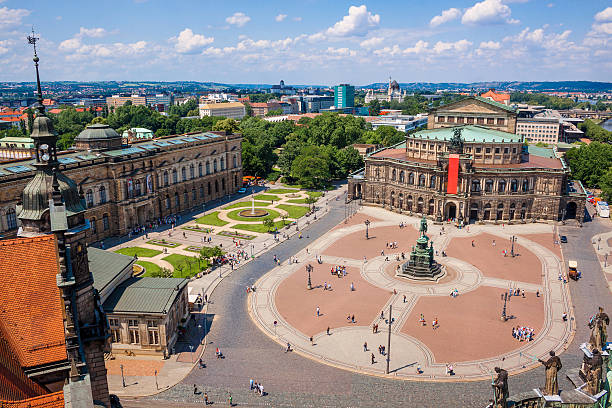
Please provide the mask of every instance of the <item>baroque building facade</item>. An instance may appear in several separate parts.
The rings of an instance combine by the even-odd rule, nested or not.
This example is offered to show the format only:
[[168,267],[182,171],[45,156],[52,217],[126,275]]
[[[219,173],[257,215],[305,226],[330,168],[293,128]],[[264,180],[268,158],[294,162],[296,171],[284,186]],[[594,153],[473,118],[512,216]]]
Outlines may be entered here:
[[349,199],[361,198],[367,205],[379,205],[396,211],[423,214],[437,220],[455,220],[459,222],[522,222],[543,220],[554,221],[574,218],[582,222],[586,195],[581,183],[569,180],[569,169],[563,160],[557,157],[554,150],[524,145],[522,137],[516,134],[516,113],[507,106],[478,97],[472,97],[432,110],[429,115],[428,129],[409,135],[404,143],[369,154],[365,160],[365,169],[349,177]]
[[[203,206],[208,202],[235,193],[241,187],[242,179],[241,135],[222,132],[204,132],[168,137],[136,143],[126,146],[121,144],[121,136],[106,125],[89,125],[75,140],[75,150],[58,153],[58,161],[62,172],[75,181],[86,202],[85,216],[91,227],[86,241],[95,242],[108,237],[127,234],[131,229],[165,217]],[[0,165],[0,231],[6,238],[15,235],[20,224],[15,209],[20,200],[20,194],[35,172],[33,159],[9,162]]]

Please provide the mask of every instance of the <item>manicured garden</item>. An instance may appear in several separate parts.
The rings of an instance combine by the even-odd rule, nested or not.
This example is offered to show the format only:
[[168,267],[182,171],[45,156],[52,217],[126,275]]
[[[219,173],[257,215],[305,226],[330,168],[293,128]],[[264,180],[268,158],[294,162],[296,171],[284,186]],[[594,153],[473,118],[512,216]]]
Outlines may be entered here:
[[288,213],[288,217],[296,219],[301,217],[305,215],[309,210],[309,208],[305,206],[299,206],[283,204],[280,204],[275,207],[285,211]]
[[148,244],[156,245],[165,247],[170,248],[175,248],[180,246],[181,244],[179,243],[168,241],[162,238],[163,239],[155,239],[147,241]]
[[269,209],[265,209],[268,213],[267,215],[260,217],[248,217],[240,216],[239,213],[245,209],[238,209],[227,213],[226,216],[231,219],[237,221],[249,222],[260,221],[264,218],[267,217],[277,218],[280,217],[280,213],[276,211]]
[[162,251],[147,248],[137,247],[126,247],[115,251],[117,253],[124,255],[134,257],[132,256],[143,257],[153,257],[162,253]]
[[196,223],[217,226],[223,226],[228,224],[229,223],[220,219],[219,218],[219,211],[215,211],[210,213],[196,219]]
[[271,189],[267,191],[267,193],[272,194],[280,194],[297,193],[300,191],[296,189],[281,188],[277,188],[279,189]]
[[189,278],[195,275],[199,272],[199,265],[206,266],[200,262],[202,261],[198,261],[197,257],[189,257],[184,255],[176,254],[172,254],[162,258],[162,259],[168,262],[172,265],[174,270],[173,277],[178,278]]
[[[260,223],[257,224],[236,224],[230,228],[236,229],[254,232],[261,233],[266,233],[272,231],[268,231],[268,227]],[[274,227],[279,230],[285,226],[290,224],[290,221],[281,221],[283,220],[274,222]]]
[[294,204],[307,204],[306,200],[305,198],[302,198],[298,199],[290,199],[286,201],[286,202]]
[[246,240],[251,240],[255,238],[256,238],[256,236],[242,233],[234,231],[222,231],[217,234],[218,235],[228,237],[241,239]]
[[210,228],[201,227],[197,225],[191,225],[189,226],[181,227],[181,229],[188,230],[190,231],[203,233],[207,234],[212,232],[212,229]]
[[[240,208],[249,207],[253,206],[251,201],[242,201],[227,206],[222,208],[225,209],[229,209]],[[270,205],[270,203],[269,202],[261,201],[255,201],[255,203],[254,203],[256,207],[264,207]]]
[[254,196],[254,198],[257,200],[272,201],[280,201],[280,197],[276,195],[266,194],[259,194]]
[[161,271],[161,267],[154,263],[145,261],[138,261],[135,263],[141,266],[146,270],[142,276],[145,277],[158,276]]
[[323,192],[321,191],[308,191],[307,193],[310,197],[317,198],[321,197],[323,194]]

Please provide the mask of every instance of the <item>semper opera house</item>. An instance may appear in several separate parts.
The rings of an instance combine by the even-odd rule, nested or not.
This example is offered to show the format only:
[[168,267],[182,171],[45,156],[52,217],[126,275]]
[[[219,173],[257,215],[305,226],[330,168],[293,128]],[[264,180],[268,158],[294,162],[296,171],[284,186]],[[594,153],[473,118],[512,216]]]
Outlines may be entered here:
[[[76,182],[87,207],[85,217],[89,223],[90,231],[86,240],[93,242],[112,236],[127,234],[132,228],[145,225],[164,217],[203,207],[207,202],[235,193],[242,185],[241,135],[215,131],[172,136],[126,145],[122,144],[122,137],[108,125],[95,124],[89,126],[77,136],[73,150],[58,153],[58,160],[62,172]],[[0,164],[0,234],[4,237],[15,237],[20,225],[15,210],[26,185],[35,174],[34,158]]]
[[405,142],[369,154],[365,159],[365,168],[348,177],[349,199],[361,199],[364,204],[378,206],[399,212],[423,214],[437,221],[452,220],[459,222],[497,222],[501,223],[575,220],[583,222],[586,193],[581,182],[569,180],[569,168],[562,158],[557,157],[556,150],[524,145],[522,137],[516,134],[516,111],[508,106],[476,96],[433,109],[429,114],[427,129],[408,135]]

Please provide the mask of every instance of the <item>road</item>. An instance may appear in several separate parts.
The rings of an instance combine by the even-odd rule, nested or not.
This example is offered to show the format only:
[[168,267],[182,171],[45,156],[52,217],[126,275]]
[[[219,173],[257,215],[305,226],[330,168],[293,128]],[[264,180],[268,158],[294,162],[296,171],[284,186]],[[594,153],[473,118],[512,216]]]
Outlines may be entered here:
[[[209,312],[215,316],[209,335],[210,343],[205,353],[206,369],[195,369],[178,385],[157,395],[137,400],[121,400],[124,407],[166,407],[200,405],[203,395],[193,395],[193,385],[208,392],[209,398],[217,403],[225,401],[230,391],[237,406],[312,407],[346,407],[443,406],[484,407],[492,396],[490,381],[435,383],[398,381],[347,372],[289,353],[262,333],[251,321],[248,315],[245,288],[275,266],[272,259],[275,254],[283,260],[296,253],[344,219],[344,203],[332,201],[332,209],[326,216],[303,231],[304,239],[293,238],[272,249],[269,253],[239,269],[221,282],[213,294]],[[564,367],[559,376],[560,389],[571,387],[564,374],[565,369],[578,366],[582,359],[578,352],[578,344],[588,340],[588,329],[584,326],[599,304],[612,312],[612,298],[589,240],[592,236],[609,228],[597,218],[580,228],[575,226],[560,226],[560,233],[567,236],[569,241],[563,248],[565,259],[577,259],[584,277],[580,282],[569,282],[578,322],[577,333],[568,351],[561,355]],[[510,395],[544,385],[544,369],[536,369],[509,378]],[[249,390],[249,377],[262,383],[268,395],[262,398]],[[216,347],[220,347],[226,359],[216,359],[214,353]]]

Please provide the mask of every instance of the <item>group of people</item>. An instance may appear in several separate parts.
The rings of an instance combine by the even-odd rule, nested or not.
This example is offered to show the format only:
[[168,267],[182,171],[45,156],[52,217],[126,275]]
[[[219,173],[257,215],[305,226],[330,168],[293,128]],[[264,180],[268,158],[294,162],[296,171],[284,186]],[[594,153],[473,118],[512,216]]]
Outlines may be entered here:
[[516,339],[520,341],[532,341],[534,338],[534,329],[528,327],[522,326],[518,326],[512,329],[512,336]]
[[330,271],[331,275],[336,275],[339,277],[341,277],[346,276],[347,272],[346,266],[335,265],[337,266],[332,266]]
[[459,293],[458,294],[458,289],[456,288],[452,290],[450,294],[450,297],[456,298],[457,297]]
[[[397,241],[392,241],[394,242],[387,242],[386,244],[386,248],[390,249],[394,249],[398,248],[398,244]],[[384,253],[383,254],[384,256]]]
[[251,378],[249,382],[250,384],[250,390],[256,392],[257,394],[258,392],[260,396],[264,396],[264,388],[262,384],[257,382],[252,379]]

